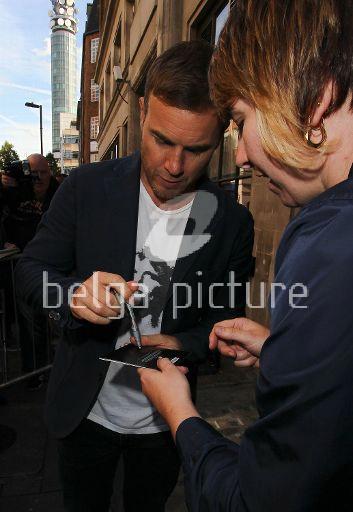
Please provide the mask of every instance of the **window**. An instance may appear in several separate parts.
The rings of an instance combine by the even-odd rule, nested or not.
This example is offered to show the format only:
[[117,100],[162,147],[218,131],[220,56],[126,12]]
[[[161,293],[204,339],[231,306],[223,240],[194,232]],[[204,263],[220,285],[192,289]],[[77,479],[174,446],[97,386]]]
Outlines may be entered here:
[[91,102],[97,102],[99,99],[99,85],[95,83],[94,79],[91,79]]
[[65,150],[63,153],[63,157],[65,160],[78,159],[78,152],[76,151]]
[[128,123],[127,121],[123,124],[122,129],[122,157],[127,156],[128,152]]
[[215,20],[215,41],[213,42],[217,43],[220,33],[222,30],[225,24],[228,17],[229,11],[229,7],[227,4],[217,16]]
[[98,116],[93,116],[95,117],[91,117],[90,124],[90,138],[92,139],[96,139],[98,135],[99,131],[99,120]]
[[217,4],[215,9],[204,20],[199,26],[198,30],[199,38],[203,39],[207,41],[212,44],[216,44],[218,40],[221,31],[227,19],[230,9],[230,2],[223,2]]
[[107,110],[111,101],[111,62],[110,58],[106,68],[105,75],[105,81],[104,79],[105,87],[105,105]]
[[99,43],[99,38],[95,38],[91,40],[91,63],[96,63],[98,51]]
[[92,140],[91,142],[90,140],[90,151],[91,153],[95,153],[98,152],[98,144],[96,140]]
[[63,143],[66,144],[77,144],[79,143],[79,139],[78,136],[72,135],[65,135],[64,138]]
[[110,160],[114,159],[119,158],[119,147],[120,143],[119,142],[119,134],[103,157],[103,160]]
[[121,24],[121,20],[120,18],[117,31],[115,36],[114,43],[114,48],[113,65],[116,66],[121,66],[121,45],[122,37]]
[[104,96],[105,84],[103,80],[103,83],[100,89],[100,93],[99,108],[99,114],[101,122],[102,124],[103,122],[104,115],[105,113]]

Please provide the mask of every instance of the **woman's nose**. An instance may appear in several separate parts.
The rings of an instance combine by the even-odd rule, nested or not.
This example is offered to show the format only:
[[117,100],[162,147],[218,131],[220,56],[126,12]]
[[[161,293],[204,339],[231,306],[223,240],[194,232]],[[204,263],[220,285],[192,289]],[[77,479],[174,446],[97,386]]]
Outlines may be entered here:
[[241,136],[238,140],[238,144],[236,150],[236,165],[239,167],[252,167],[252,165],[249,160],[246,150],[244,142],[242,137]]

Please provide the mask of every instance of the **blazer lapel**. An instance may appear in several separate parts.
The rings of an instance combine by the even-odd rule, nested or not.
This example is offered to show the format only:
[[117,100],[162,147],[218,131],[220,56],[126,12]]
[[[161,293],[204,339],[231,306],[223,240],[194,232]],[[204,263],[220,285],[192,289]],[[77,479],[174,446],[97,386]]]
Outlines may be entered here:
[[140,186],[140,154],[138,153],[132,156],[129,163],[128,159],[119,160],[113,171],[113,176],[105,178],[105,190],[107,202],[107,218],[109,241],[107,249],[109,253],[108,257],[110,272],[120,274],[125,280],[129,280],[133,279],[135,259],[137,227],[138,219],[139,192]]

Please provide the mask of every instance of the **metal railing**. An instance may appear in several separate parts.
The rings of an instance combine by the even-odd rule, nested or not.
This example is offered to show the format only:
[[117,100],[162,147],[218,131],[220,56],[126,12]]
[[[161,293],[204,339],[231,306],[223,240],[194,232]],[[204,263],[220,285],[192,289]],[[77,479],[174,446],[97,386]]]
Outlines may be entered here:
[[[0,358],[1,362],[0,367],[1,371],[0,376],[0,390],[33,377],[49,371],[52,365],[53,342],[54,338],[51,326],[43,315],[41,328],[42,330],[42,342],[46,344],[40,348],[45,357],[41,357],[41,363],[39,367],[38,362],[38,344],[35,322],[37,321],[34,313],[27,319],[23,314],[16,298],[14,283],[14,270],[16,262],[18,258],[18,254],[13,254],[0,259],[0,265],[1,278],[0,285]],[[24,348],[30,356],[29,364],[31,369],[23,370]],[[20,321],[24,326],[27,322],[26,332],[30,335],[23,340],[23,333],[20,328]]]

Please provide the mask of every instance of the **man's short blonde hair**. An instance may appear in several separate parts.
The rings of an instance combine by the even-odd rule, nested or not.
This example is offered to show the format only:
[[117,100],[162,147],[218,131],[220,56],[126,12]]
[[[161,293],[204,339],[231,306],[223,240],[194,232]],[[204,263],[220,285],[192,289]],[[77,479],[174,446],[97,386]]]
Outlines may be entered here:
[[308,147],[304,140],[310,117],[323,94],[325,86],[332,80],[334,87],[334,99],[326,115],[333,113],[343,104],[353,89],[353,0],[238,0],[232,10],[229,18],[221,34],[210,68],[211,97],[223,115],[228,115],[233,102],[240,98],[249,102],[256,108],[259,131],[263,147],[270,157],[284,165],[301,169],[315,169],[322,154],[331,149],[327,146],[319,150]]

